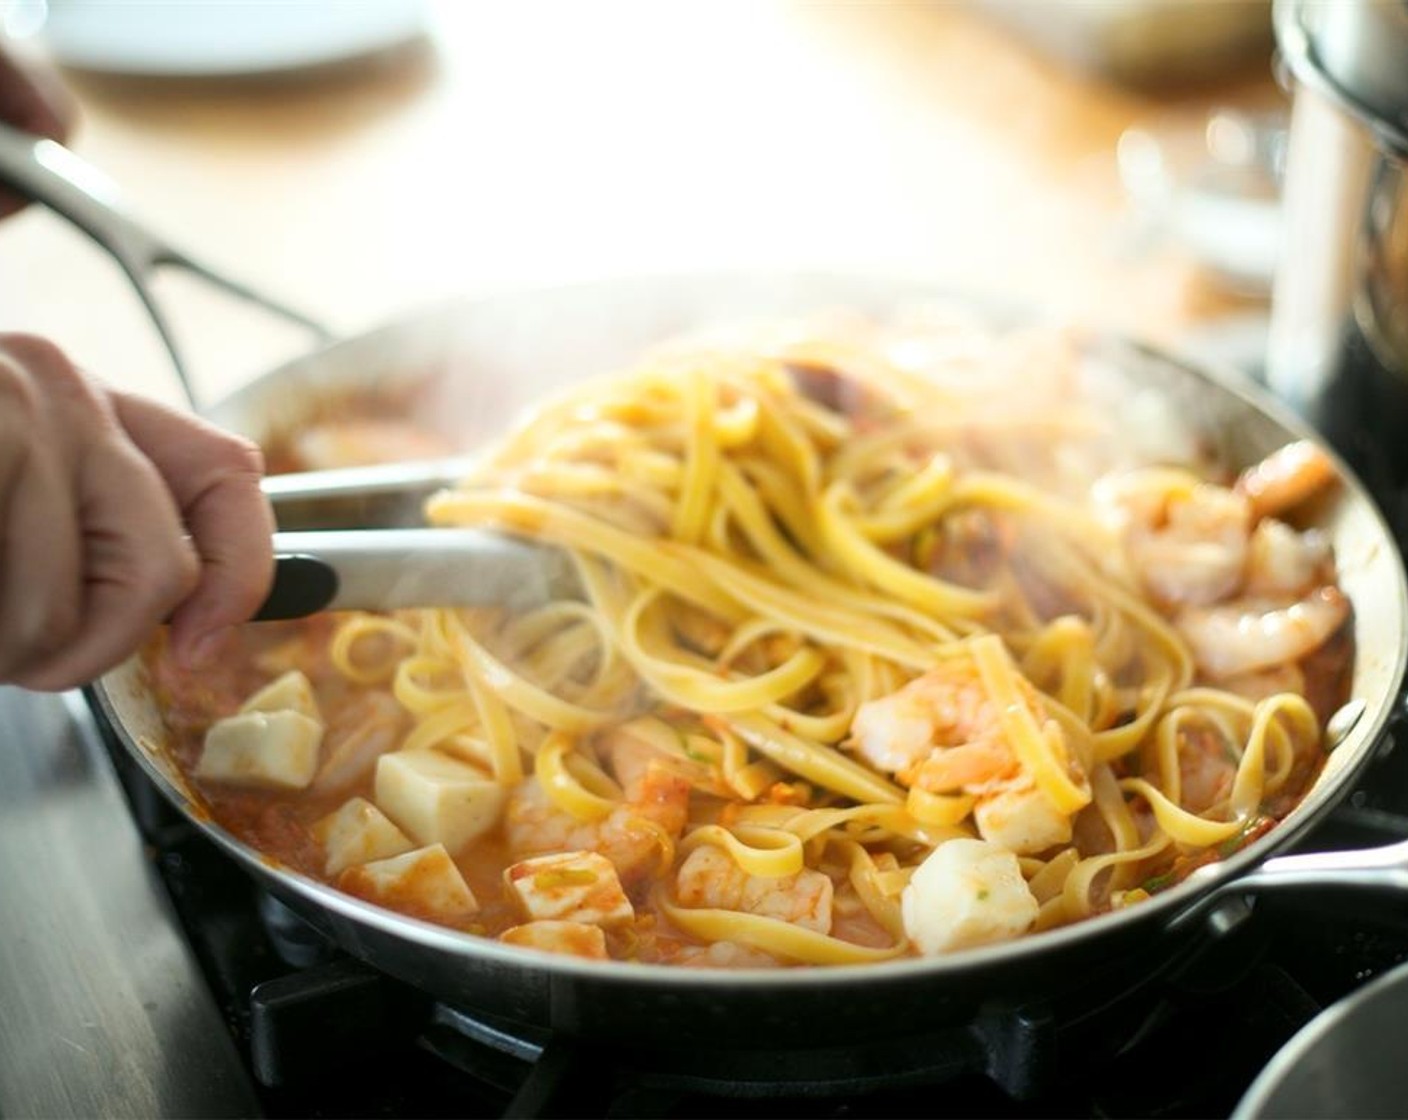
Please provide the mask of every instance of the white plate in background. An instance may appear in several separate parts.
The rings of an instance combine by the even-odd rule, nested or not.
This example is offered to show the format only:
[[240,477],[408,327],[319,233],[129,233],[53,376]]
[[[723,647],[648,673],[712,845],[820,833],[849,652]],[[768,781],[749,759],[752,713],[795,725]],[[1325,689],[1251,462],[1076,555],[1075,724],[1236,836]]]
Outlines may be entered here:
[[409,43],[425,33],[428,14],[425,0],[29,0],[29,5],[43,8],[39,36],[56,62],[77,68],[114,74],[172,77],[230,76],[284,72],[340,62]]

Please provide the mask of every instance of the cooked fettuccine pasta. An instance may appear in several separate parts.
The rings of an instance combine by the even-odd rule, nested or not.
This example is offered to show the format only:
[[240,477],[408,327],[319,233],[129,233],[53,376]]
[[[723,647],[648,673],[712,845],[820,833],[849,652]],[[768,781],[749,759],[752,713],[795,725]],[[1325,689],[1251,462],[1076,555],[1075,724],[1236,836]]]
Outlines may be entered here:
[[931,323],[901,329],[864,327],[673,346],[621,375],[583,383],[544,405],[480,457],[472,475],[427,503],[429,525],[489,528],[570,556],[576,586],[535,606],[345,616],[241,635],[223,687],[199,692],[166,675],[185,735],[180,753],[221,821],[274,856],[391,908],[516,945],[579,956],[703,966],[833,965],[948,952],[1031,934],[1139,903],[1258,835],[1295,804],[1322,760],[1322,722],[1344,697],[1350,617],[1325,540],[1279,519],[1334,475],[1316,449],[1297,443],[1233,479],[1198,461],[1194,443],[1160,431],[1157,462],[1128,433],[1132,418],[1083,386],[1074,350],[1054,335],[1005,339]]

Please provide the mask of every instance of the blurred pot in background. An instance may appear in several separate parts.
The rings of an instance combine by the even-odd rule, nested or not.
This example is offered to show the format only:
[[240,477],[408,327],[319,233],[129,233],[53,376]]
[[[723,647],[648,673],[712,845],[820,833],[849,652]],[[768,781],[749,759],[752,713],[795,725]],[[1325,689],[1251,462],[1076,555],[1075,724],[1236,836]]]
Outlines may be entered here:
[[1383,506],[1401,542],[1408,537],[1408,197],[1403,180],[1408,153],[1408,5],[1401,0],[1278,0],[1274,11],[1277,41],[1294,93],[1283,197],[1285,232],[1273,292],[1266,375],[1271,388],[1302,411],[1348,458]]

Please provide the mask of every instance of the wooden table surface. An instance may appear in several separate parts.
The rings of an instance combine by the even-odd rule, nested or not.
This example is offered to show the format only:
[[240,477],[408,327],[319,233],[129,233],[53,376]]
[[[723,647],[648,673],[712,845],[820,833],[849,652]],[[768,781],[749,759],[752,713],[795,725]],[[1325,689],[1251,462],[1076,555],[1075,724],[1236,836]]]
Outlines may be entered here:
[[[1157,95],[1132,91],[1046,58],[970,7],[944,3],[484,4],[441,3],[427,45],[355,66],[261,81],[136,80],[66,73],[81,115],[70,144],[119,183],[133,212],[199,257],[296,304],[342,333],[360,330],[442,296],[609,275],[750,267],[900,269],[961,289],[1001,293],[1161,339],[1237,306],[1168,245],[1139,245],[1117,175],[1113,147],[1131,124],[1198,118],[1214,105],[1265,106],[1280,102],[1265,58],[1220,85]],[[49,213],[33,208],[0,225],[0,328],[44,332],[105,378],[173,399],[175,389],[162,351],[118,270],[88,242]],[[160,284],[205,391],[222,392],[305,343],[243,307],[174,277]]]

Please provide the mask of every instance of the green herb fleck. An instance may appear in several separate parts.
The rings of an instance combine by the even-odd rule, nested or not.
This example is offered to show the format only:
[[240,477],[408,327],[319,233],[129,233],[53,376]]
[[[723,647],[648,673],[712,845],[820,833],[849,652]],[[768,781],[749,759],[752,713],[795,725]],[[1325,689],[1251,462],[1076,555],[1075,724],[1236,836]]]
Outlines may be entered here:
[[1218,844],[1216,850],[1221,858],[1229,858],[1240,850],[1247,842],[1254,831],[1262,826],[1266,818],[1259,816],[1253,816],[1237,833]]
[[1167,888],[1175,883],[1177,876],[1171,871],[1149,878],[1140,887],[1147,892],[1152,894]]
[[984,888],[978,891],[976,896],[978,901],[987,901],[990,896],[990,889]]

